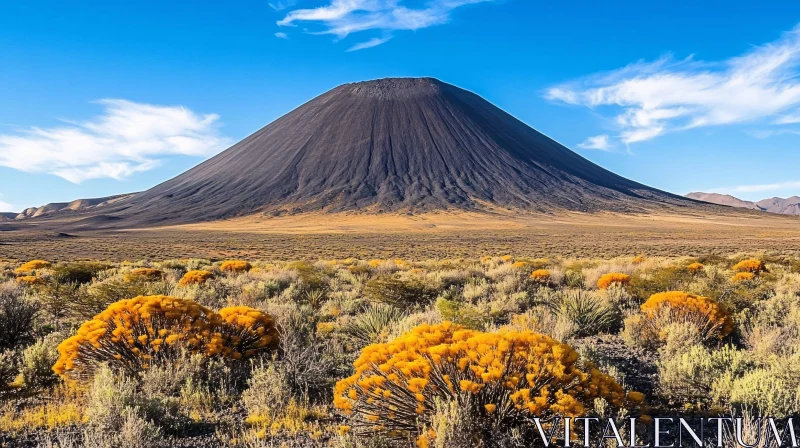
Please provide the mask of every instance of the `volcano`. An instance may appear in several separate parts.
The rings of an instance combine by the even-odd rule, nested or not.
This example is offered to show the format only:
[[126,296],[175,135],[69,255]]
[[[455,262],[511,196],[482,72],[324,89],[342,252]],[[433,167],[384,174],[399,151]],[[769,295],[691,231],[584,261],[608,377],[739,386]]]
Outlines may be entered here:
[[471,92],[431,78],[390,78],[342,85],[307,102],[214,157],[179,176],[108,207],[93,210],[91,220],[128,226],[186,223],[221,219],[260,213],[273,216],[308,212],[423,213],[441,210],[489,210],[498,208],[536,212],[573,211],[639,212],[662,207],[701,206],[699,202],[660,191],[621,177],[587,160]]

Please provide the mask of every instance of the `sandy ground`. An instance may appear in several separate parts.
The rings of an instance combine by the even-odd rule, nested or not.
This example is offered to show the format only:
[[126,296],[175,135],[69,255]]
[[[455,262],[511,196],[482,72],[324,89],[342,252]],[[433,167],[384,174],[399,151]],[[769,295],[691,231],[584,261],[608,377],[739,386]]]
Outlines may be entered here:
[[281,259],[388,258],[399,257],[411,259],[478,257],[485,255],[511,254],[518,256],[607,257],[637,254],[676,256],[726,255],[737,252],[762,253],[800,257],[800,218],[753,212],[726,216],[585,214],[527,215],[508,213],[435,213],[418,216],[392,215],[315,214],[275,218],[251,217],[215,222],[142,230],[110,231],[62,231],[51,225],[46,229],[30,225],[0,226],[0,258],[19,260],[38,258],[53,260],[93,259],[124,260],[186,258],[205,258],[218,259],[236,257],[270,259]]

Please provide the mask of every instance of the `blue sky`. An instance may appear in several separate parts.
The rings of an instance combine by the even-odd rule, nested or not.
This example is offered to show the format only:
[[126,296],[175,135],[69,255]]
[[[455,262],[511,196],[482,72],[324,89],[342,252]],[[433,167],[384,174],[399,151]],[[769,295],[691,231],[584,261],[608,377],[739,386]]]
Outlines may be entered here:
[[800,92],[800,1],[674,1],[670,2],[489,0],[286,0],[218,2],[200,1],[72,2],[35,0],[23,2],[0,1],[0,211],[19,211],[27,206],[143,190],[182,172],[313,97],[342,83],[391,76],[432,76],[473,91],[598,164],[627,177],[671,192],[716,191],[751,199],[799,194]]

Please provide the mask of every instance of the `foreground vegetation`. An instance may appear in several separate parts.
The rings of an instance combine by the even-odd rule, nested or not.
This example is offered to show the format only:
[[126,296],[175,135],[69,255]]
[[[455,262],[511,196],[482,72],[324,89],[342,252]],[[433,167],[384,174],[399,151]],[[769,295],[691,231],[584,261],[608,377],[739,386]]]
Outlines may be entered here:
[[800,415],[800,259],[741,255],[693,258],[625,257],[605,260],[525,258],[506,256],[451,260],[322,260],[315,263],[196,259],[112,263],[27,261],[0,263],[0,443],[17,446],[285,446],[376,447],[532,446],[537,437],[529,417],[592,415],[619,418],[662,414],[700,416],[728,413],[783,417]]

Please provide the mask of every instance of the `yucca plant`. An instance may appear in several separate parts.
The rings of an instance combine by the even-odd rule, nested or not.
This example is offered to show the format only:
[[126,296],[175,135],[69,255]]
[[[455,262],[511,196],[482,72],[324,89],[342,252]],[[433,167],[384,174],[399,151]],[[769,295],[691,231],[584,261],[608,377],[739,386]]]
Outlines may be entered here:
[[404,313],[399,309],[389,304],[376,303],[368,306],[344,327],[344,333],[359,341],[365,346],[374,343],[378,342],[385,338],[392,323],[399,321],[404,317]]
[[605,300],[585,291],[579,290],[567,290],[558,295],[558,299],[554,304],[556,314],[563,316],[576,325],[576,336],[581,337],[588,336],[611,330],[618,326],[620,319],[618,312],[609,304]]

